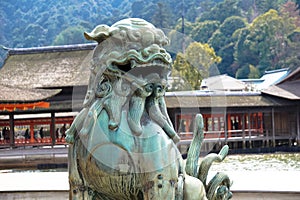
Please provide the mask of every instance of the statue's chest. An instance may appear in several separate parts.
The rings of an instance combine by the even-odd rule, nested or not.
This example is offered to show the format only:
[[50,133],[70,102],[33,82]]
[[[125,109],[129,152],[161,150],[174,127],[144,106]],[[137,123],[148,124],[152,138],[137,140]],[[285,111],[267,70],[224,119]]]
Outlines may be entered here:
[[83,173],[90,185],[105,193],[112,193],[111,188],[123,188],[123,190],[132,193],[137,193],[142,190],[143,195],[153,195],[157,193],[154,190],[162,191],[167,190],[156,194],[170,194],[172,197],[174,190],[174,185],[177,181],[180,160],[181,156],[175,145],[158,125],[150,121],[146,124],[142,124],[143,132],[139,137],[131,133],[126,121],[126,112],[123,111],[119,128],[115,131],[110,131],[107,125],[109,120],[106,113],[102,112],[98,116],[97,120],[93,120],[89,133],[88,138],[82,140],[82,146],[85,150],[82,157],[83,158],[79,163]]
[[140,173],[158,171],[167,166],[177,163],[181,156],[173,141],[167,136],[160,126],[150,120],[146,123],[142,125],[143,131],[141,135],[137,136],[133,134],[128,126],[127,120],[127,113],[123,111],[121,118],[119,128],[113,132],[107,126],[109,119],[104,109],[97,117],[97,119],[94,119],[89,132],[88,139],[83,143],[87,151],[87,156],[93,159],[96,163],[110,172],[125,173]]

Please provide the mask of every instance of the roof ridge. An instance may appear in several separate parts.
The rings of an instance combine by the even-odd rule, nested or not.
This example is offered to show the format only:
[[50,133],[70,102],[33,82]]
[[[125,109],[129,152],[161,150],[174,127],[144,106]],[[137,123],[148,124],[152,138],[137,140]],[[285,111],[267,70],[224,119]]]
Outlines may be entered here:
[[290,70],[289,72],[283,79],[276,83],[276,85],[277,85],[281,84],[285,82],[292,77],[298,74],[299,72],[300,74],[300,68],[299,67],[294,70]]
[[270,74],[284,71],[288,71],[290,69],[288,68],[281,68],[281,69],[267,70],[263,73],[268,74]]
[[98,43],[87,43],[83,44],[77,44],[69,45],[51,46],[38,47],[22,48],[8,48],[8,54],[11,55],[33,54],[38,53],[60,52],[72,51],[85,50],[90,50],[94,49],[97,44]]

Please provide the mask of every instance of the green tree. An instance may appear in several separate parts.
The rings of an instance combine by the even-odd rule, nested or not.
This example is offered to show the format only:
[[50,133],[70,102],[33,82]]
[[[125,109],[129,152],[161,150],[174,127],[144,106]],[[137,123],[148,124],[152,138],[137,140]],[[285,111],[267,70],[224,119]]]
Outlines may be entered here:
[[280,12],[281,16],[286,18],[292,20],[297,27],[300,27],[300,10],[297,9],[297,7],[296,3],[288,1],[288,2],[282,5],[280,9]]
[[241,79],[256,79],[261,77],[260,71],[254,66],[252,65],[245,65],[243,66],[237,70],[236,77],[236,78]]
[[53,45],[58,45],[75,44],[79,44],[87,42],[84,38],[83,34],[85,30],[84,29],[84,28],[80,26],[76,26],[74,27],[69,27],[61,32],[61,33],[57,35],[53,43]]
[[237,42],[235,43],[234,50],[234,57],[236,62],[237,63],[232,66],[233,68],[233,72],[236,72],[237,68],[239,68],[239,66],[241,66],[246,63],[250,63],[254,65],[255,66],[259,63],[259,59],[257,55],[253,52],[250,49],[250,43],[245,41],[250,33],[249,27],[246,27],[246,28],[239,30],[236,34],[238,38]]
[[219,21],[212,21],[206,20],[208,21],[200,22],[195,22],[191,31],[190,36],[196,41],[197,41],[201,43],[208,43],[209,40],[212,36],[214,32],[218,29],[220,25]]
[[[180,52],[184,53],[186,51],[186,47],[191,43],[195,41],[190,37],[189,38],[189,34],[184,34],[179,31],[176,30],[177,29],[180,29],[179,26],[176,26],[176,29],[172,30],[168,33],[167,34],[170,41],[170,43],[167,47],[168,50],[171,54],[173,59],[175,58],[177,53]],[[193,24],[191,23],[189,22],[189,24]],[[188,26],[191,27],[193,26]]]
[[190,36],[192,31],[195,27],[195,24],[189,21],[185,20],[184,24],[182,24],[182,18],[178,19],[178,20],[175,26],[175,30],[182,33],[182,25],[184,25],[184,34],[188,35],[189,36]]
[[237,70],[236,74],[236,78],[239,79],[247,79],[250,72],[249,64],[248,66],[247,64],[243,66]]
[[214,49],[218,55],[222,57],[222,62],[218,64],[218,68],[221,74],[228,74],[234,76],[234,74],[230,67],[234,61],[234,46],[238,39],[238,37],[234,36],[234,33],[240,29],[241,29],[247,26],[247,22],[246,19],[238,16],[231,16],[226,19],[220,26],[218,30],[214,32],[214,33],[208,42]]
[[279,10],[282,5],[283,4],[287,2],[287,0],[239,0],[238,7],[239,7],[243,10],[242,11],[243,16],[247,17],[248,21],[251,22],[257,17],[262,14],[269,11],[271,9],[273,9],[279,11]]
[[239,64],[239,66],[249,65],[250,64],[256,66],[262,74],[266,70],[276,69],[285,67],[285,61],[288,56],[289,52],[289,42],[287,37],[295,28],[295,26],[290,19],[279,16],[277,10],[269,10],[268,12],[256,18],[251,24],[248,29],[243,31],[237,43],[236,48],[236,60]]
[[243,28],[247,26],[247,20],[245,18],[238,16],[231,16],[227,18],[226,18],[219,28],[221,33],[223,34],[227,37],[232,37],[233,33],[238,29]]
[[247,78],[252,79],[256,79],[261,77],[260,71],[254,66],[253,65],[249,65],[249,73]]
[[172,14],[170,11],[170,9],[163,3],[159,2],[158,4],[157,2],[157,7],[156,11],[153,16],[151,21],[156,27],[161,28],[169,28],[171,24]]
[[174,62],[173,67],[172,74],[173,80],[179,80],[174,84],[180,84],[172,88],[179,90],[193,89],[198,90],[200,86],[202,78],[208,78],[209,74],[210,67],[217,63],[221,62],[221,57],[217,56],[212,48],[208,44],[204,44],[196,42],[192,42],[187,48],[184,54],[182,53],[178,53]]
[[222,23],[223,23],[225,19],[231,16],[242,16],[241,10],[238,6],[238,0],[226,0],[220,3],[219,3],[208,12],[202,13],[204,14],[200,17],[200,21],[212,20],[216,20],[221,22]]
[[24,40],[24,44],[22,45],[29,46],[42,46],[45,44],[46,38],[45,39],[46,30],[43,29],[40,25],[34,24],[29,24],[25,29],[23,34],[25,38]]
[[132,17],[136,17],[146,19],[144,20],[150,21],[152,17],[156,7],[154,3],[150,1],[142,1],[138,0],[138,1],[133,2],[131,8],[131,12],[130,16]]
[[179,91],[188,90],[199,89],[200,84],[202,79],[200,72],[187,61],[186,55],[180,52],[177,55],[173,65],[172,72],[171,90]]
[[211,38],[210,38],[208,42],[216,51],[217,52],[220,48],[224,47],[233,41],[234,37],[233,38],[233,33],[237,30],[246,27],[247,25],[246,19],[243,18],[238,16],[233,16],[229,17],[222,23],[217,31],[215,31]]
[[288,35],[288,44],[289,48],[288,51],[288,55],[284,61],[285,66],[293,70],[299,67],[300,65],[300,54],[299,56],[300,48],[300,28],[298,28]]
[[281,0],[261,0],[259,1],[255,1],[255,4],[257,8],[261,14],[264,13],[268,12],[270,9],[277,10],[279,9],[280,5],[283,1]]
[[215,7],[218,2],[219,4],[222,0],[213,1],[211,0],[201,0],[200,3],[200,7],[199,12],[202,13],[206,13],[211,11],[211,9]]
[[219,49],[220,50],[216,53],[222,58],[222,61],[218,64],[217,65],[218,70],[220,74],[226,74],[233,77],[235,76],[235,70],[231,69],[233,68],[231,67],[234,62],[234,43],[229,43],[229,44]]

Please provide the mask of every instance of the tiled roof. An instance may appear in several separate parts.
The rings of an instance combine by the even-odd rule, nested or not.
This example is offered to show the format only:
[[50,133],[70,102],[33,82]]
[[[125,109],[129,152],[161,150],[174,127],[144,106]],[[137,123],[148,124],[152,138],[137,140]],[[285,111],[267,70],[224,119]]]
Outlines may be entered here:
[[16,87],[0,85],[0,98],[1,102],[25,102],[38,101],[46,99],[53,96],[57,94],[62,90],[58,89],[32,89]]
[[274,100],[264,96],[259,93],[246,92],[234,93],[235,92],[214,94],[212,93],[199,93],[194,91],[188,92],[188,91],[184,93],[180,93],[175,92],[171,93],[167,93],[165,100],[168,108],[193,108],[200,107],[198,108],[221,107],[268,107],[281,105],[285,104],[289,104],[291,102]]
[[283,69],[274,70],[270,71],[266,71],[264,75],[260,78],[260,80],[264,81],[257,85],[257,89],[260,90],[264,89],[276,84],[283,79],[289,74],[289,69],[285,68]]
[[270,87],[263,90],[262,92],[266,94],[267,94],[284,98],[292,100],[300,100],[300,80],[297,81],[285,82],[281,84],[270,86]]
[[83,85],[88,85],[89,69],[89,64],[93,48],[95,47],[95,44],[86,44],[84,45],[73,45],[58,47],[47,47],[31,48],[13,49],[9,50],[9,55],[5,61],[4,65],[0,71],[0,84],[14,87],[31,88],[50,88]]
[[300,80],[300,67],[297,68],[289,74],[283,79],[277,84],[281,84],[285,82],[290,81]]
[[225,74],[221,75],[220,75],[207,78],[202,81],[201,86],[202,87],[207,87],[209,91],[210,90],[214,90],[231,91],[241,91],[245,90],[246,86],[244,82],[241,81],[231,77]]
[[287,99],[294,100],[300,100],[300,67],[294,71],[277,84],[269,87],[263,90],[262,89],[262,93]]

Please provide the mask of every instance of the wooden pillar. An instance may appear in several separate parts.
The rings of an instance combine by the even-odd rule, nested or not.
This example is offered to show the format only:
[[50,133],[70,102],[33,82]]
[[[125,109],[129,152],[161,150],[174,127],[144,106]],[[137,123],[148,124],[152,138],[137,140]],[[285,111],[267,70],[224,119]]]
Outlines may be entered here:
[[226,129],[228,132],[228,136],[230,139],[231,135],[232,126],[231,121],[231,115],[229,114],[227,114],[226,122],[227,126]]
[[208,117],[203,115],[205,125],[204,130],[204,131],[208,131]]
[[260,113],[259,116],[259,120],[260,122],[259,127],[260,133],[263,133],[264,129],[263,124],[264,116],[263,118],[263,113]]
[[228,121],[227,119],[227,115],[225,112],[224,115],[223,119],[224,121],[223,120],[224,126],[224,131],[226,144],[227,144],[228,136],[228,129],[227,125]]
[[249,148],[252,148],[252,143],[251,138],[252,140],[251,135],[251,127],[252,129],[251,124],[251,119],[252,121],[251,116],[251,114],[249,110],[248,112],[248,118],[247,116],[248,120],[248,127],[249,141]]
[[297,119],[296,125],[297,123],[297,136],[296,141],[298,146],[300,146],[300,111],[299,106],[297,106],[296,121]]
[[10,130],[9,135],[10,141],[10,145],[12,148],[15,144],[15,139],[14,124],[14,116],[11,112],[9,115],[9,122]]
[[275,119],[274,108],[272,108],[272,117],[271,115],[272,121],[272,139],[273,147],[276,147],[275,132]]
[[246,147],[245,134],[245,114],[242,114],[242,135],[243,145],[243,149],[247,148]]
[[269,149],[269,130],[266,130],[266,136],[267,139],[266,142],[267,140],[266,145]]
[[55,144],[56,139],[55,132],[55,113],[53,112],[51,112],[51,117],[50,130],[50,134],[52,142],[53,147]]
[[34,125],[32,121],[30,124],[30,143],[34,143],[35,142],[34,135]]

